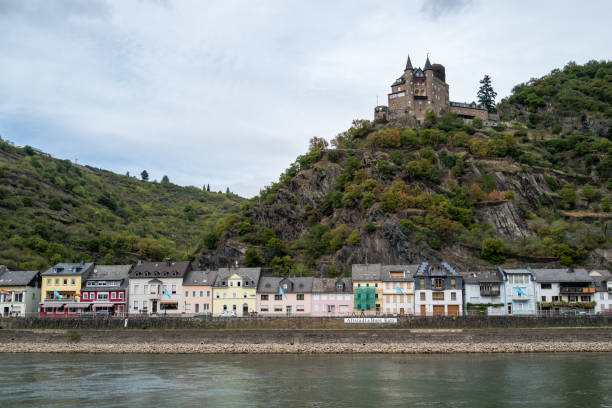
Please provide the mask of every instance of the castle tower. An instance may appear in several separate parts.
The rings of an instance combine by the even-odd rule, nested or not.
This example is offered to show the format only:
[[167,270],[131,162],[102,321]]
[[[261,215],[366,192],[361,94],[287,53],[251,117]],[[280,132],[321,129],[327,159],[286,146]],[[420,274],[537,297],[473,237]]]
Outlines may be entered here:
[[428,111],[433,111],[437,113],[435,107],[433,98],[434,92],[434,72],[428,56],[427,57],[423,70],[425,74],[426,78],[425,80],[426,84],[425,83],[427,101],[423,103],[427,104],[423,107],[423,111],[427,112]]

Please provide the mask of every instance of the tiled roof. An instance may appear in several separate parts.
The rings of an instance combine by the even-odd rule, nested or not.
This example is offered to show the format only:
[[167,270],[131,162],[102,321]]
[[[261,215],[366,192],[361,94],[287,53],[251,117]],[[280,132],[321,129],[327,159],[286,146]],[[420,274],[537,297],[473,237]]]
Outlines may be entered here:
[[279,293],[280,285],[283,285],[285,280],[289,282],[293,283],[293,289],[291,289],[291,284],[286,291],[288,293],[311,293],[313,290],[313,282],[314,278],[310,277],[286,277],[268,276],[260,277],[258,288],[258,292],[265,293]]
[[486,283],[502,283],[504,279],[500,271],[498,270],[489,270],[491,271],[477,272],[470,272],[464,276],[464,282],[471,284]]
[[182,278],[191,268],[189,261],[174,262],[170,261],[146,262],[142,261],[135,265],[129,275],[130,278]]
[[0,274],[0,286],[24,286],[28,285],[36,278],[40,271],[18,271],[6,270],[5,272]]
[[92,263],[59,263],[54,266],[48,270],[42,273],[43,276],[56,275],[81,275],[87,277],[89,273],[93,270],[94,264]]
[[[257,287],[258,282],[260,278],[261,268],[246,268],[242,267],[240,268],[220,268],[217,272],[217,276],[216,280],[214,284],[215,287],[227,287],[227,281],[229,277],[235,274],[239,275],[242,279],[246,279],[252,283],[248,285],[250,286]],[[222,283],[225,282],[225,285]]]
[[353,289],[352,278],[314,278],[313,287],[313,293],[334,293],[338,292],[335,284],[339,281],[344,283],[344,291],[341,293],[352,293]]
[[405,70],[411,70],[413,69],[411,61],[409,56],[408,54]]
[[217,271],[191,271],[186,274],[184,278],[183,285],[188,286],[210,286],[214,285],[217,275]]
[[426,62],[424,66],[423,71],[430,70],[432,70],[433,69],[429,59],[427,56]]
[[89,276],[87,280],[116,280],[127,279],[129,273],[132,268],[132,265],[95,265],[93,272]]
[[[381,273],[381,281],[414,281],[413,275],[418,270],[419,264],[415,264],[411,265],[383,265]],[[405,276],[401,277],[391,277],[391,272],[401,272],[405,272]]]
[[537,282],[542,283],[564,283],[579,282],[583,283],[585,282],[590,283],[594,282],[594,280],[585,269],[579,269],[566,268],[562,269],[534,269],[532,270]]
[[451,265],[446,262],[434,263],[424,262],[419,265],[416,273],[414,274],[417,276],[461,276]]

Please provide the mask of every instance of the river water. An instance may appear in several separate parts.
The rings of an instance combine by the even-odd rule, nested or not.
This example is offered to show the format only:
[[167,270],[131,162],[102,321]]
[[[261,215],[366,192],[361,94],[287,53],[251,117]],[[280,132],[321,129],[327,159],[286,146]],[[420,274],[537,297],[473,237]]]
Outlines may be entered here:
[[1,354],[2,374],[0,378],[0,407],[171,407],[388,407],[612,407],[612,353],[557,354],[407,355],[161,355],[137,354]]

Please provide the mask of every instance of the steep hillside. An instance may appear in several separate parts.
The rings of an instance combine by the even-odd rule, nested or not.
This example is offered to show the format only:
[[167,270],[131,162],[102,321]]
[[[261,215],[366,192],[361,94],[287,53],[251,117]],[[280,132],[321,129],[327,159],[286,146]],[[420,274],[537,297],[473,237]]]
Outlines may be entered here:
[[0,263],[15,269],[41,269],[60,261],[92,260],[105,263],[130,262],[136,258],[159,259],[170,256],[176,259],[190,259],[201,250],[202,237],[228,214],[237,212],[245,200],[235,195],[206,192],[194,187],[183,187],[168,183],[147,182],[86,166],[75,165],[68,161],[56,159],[29,147],[17,148],[0,138]]
[[[515,93],[499,106],[506,122],[490,128],[482,128],[482,123],[476,120],[469,124],[454,115],[429,115],[423,129],[375,127],[368,121],[355,121],[350,129],[334,138],[331,150],[323,139],[312,139],[309,153],[300,157],[280,178],[279,182],[268,187],[239,214],[228,217],[210,238],[207,251],[202,252],[200,263],[211,266],[224,265],[238,258],[248,265],[263,265],[279,272],[326,273],[332,275],[347,273],[351,264],[364,262],[407,263],[444,258],[465,267],[476,267],[507,262],[515,264],[610,264],[612,257],[612,143],[607,125],[611,109],[609,97],[610,62],[568,66],[563,71],[515,88]],[[593,101],[575,110],[564,102],[566,90],[579,89]],[[533,106],[526,95],[537,95],[543,102]],[[584,116],[599,124],[592,129],[585,125]],[[580,79],[561,81],[557,75],[570,75]],[[546,110],[550,123],[533,119],[545,116],[541,109]],[[560,88],[550,92],[549,81],[553,81]],[[604,88],[600,95],[590,90]],[[549,93],[541,94],[542,83]],[[576,124],[572,118],[581,118]]]

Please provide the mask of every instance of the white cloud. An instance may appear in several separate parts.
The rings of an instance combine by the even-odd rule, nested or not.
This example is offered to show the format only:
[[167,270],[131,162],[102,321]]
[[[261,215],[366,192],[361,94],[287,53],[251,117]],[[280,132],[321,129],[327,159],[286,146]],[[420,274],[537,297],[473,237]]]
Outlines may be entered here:
[[377,94],[383,102],[391,82],[401,74],[408,51],[415,66],[422,66],[428,51],[433,62],[445,64],[452,100],[473,101],[480,78],[488,72],[500,97],[507,95],[515,84],[543,74],[572,60],[582,63],[590,59],[608,58],[610,30],[606,18],[611,8],[608,2],[584,2],[579,9],[571,2],[535,2],[436,1],[417,4],[393,0],[382,6],[366,1],[319,2],[255,1],[233,1],[225,2],[126,0],[120,2],[73,0],[50,2],[42,0],[5,0],[0,3],[0,49],[4,50],[0,72],[0,134],[20,144],[32,144],[56,155],[120,172],[135,174],[146,168],[154,179],[167,174],[174,183],[200,185],[209,183],[214,190],[230,190],[250,196],[275,179],[297,156],[306,150],[308,139],[314,135],[329,138],[348,127],[354,117],[371,117]]

